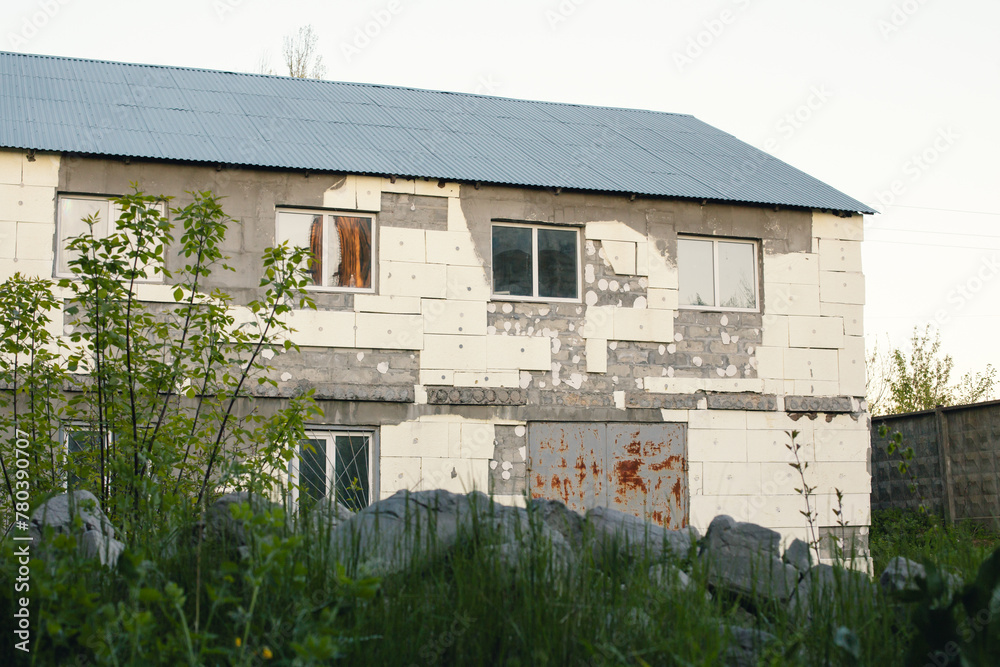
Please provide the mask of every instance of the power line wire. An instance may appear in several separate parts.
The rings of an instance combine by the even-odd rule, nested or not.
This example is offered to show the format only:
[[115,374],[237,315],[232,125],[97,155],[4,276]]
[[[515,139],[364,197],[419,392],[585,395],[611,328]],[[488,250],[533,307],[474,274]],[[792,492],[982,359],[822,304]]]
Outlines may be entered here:
[[958,209],[927,207],[914,206],[904,205],[891,204],[884,206],[887,208],[907,208],[921,210],[927,210],[947,212],[978,215],[1000,216],[1000,212],[974,211]]
[[986,246],[973,246],[949,244],[933,243],[884,239],[866,239],[865,243],[874,243],[897,244],[919,246],[942,248],[954,248],[976,250],[1000,250],[1000,247]]

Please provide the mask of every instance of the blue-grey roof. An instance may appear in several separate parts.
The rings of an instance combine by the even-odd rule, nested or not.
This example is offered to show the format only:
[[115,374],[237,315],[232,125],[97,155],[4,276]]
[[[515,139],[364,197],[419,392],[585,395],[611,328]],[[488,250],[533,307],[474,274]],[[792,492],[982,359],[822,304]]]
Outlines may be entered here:
[[691,116],[659,112],[552,103],[384,86],[0,52],[0,147],[280,168],[375,174],[754,203],[871,213],[873,209],[779,160]]

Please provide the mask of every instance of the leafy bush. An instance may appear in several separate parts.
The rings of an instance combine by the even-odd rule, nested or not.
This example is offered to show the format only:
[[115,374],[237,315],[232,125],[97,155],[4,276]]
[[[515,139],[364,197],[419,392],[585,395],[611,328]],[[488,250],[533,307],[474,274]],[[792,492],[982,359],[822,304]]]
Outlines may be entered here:
[[[175,243],[174,226],[162,213],[162,200],[137,191],[115,201],[121,212],[112,234],[94,236],[95,216],[85,220],[91,231],[68,242],[69,266],[74,277],[58,282],[14,276],[0,288],[0,327],[7,331],[0,348],[0,433],[27,433],[30,477],[35,501],[70,486],[92,490],[109,516],[135,542],[156,531],[175,508],[190,514],[219,488],[246,488],[266,494],[281,485],[295,444],[302,438],[304,421],[318,412],[309,394],[293,398],[287,407],[266,417],[242,404],[259,385],[275,384],[267,359],[295,348],[288,337],[287,314],[294,308],[314,307],[304,289],[306,249],[281,246],[265,250],[257,297],[239,307],[224,291],[206,288],[214,270],[232,270],[220,249],[228,228],[234,224],[210,192],[193,193],[193,202],[172,212],[182,231]],[[9,522],[16,489],[10,474],[15,458],[14,439],[6,436],[0,446],[5,517]],[[152,304],[139,299],[139,285],[152,279],[170,283],[175,303]],[[50,313],[64,308],[71,335],[52,332]],[[183,265],[173,273],[167,269],[168,248],[175,250]],[[66,432],[75,432],[73,452],[67,453]]]

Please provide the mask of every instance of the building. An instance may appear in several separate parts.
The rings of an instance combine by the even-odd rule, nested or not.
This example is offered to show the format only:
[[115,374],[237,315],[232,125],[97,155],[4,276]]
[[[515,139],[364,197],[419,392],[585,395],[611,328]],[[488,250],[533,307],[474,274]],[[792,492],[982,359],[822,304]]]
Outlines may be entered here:
[[[126,193],[134,180],[146,192],[190,200],[187,190],[211,190],[226,197],[226,212],[239,222],[226,241],[237,272],[213,278],[245,304],[260,279],[260,251],[282,239],[311,247],[317,258],[313,292],[318,308],[293,317],[302,354],[278,358],[280,389],[258,398],[263,404],[315,386],[326,417],[311,433],[319,448],[313,492],[330,492],[346,468],[362,476],[364,502],[410,488],[488,489],[506,502],[519,502],[526,490],[582,507],[608,503],[667,524],[705,526],[718,512],[776,528],[789,535],[804,534],[803,505],[788,460],[788,431],[798,430],[823,526],[833,526],[834,489],[843,491],[845,516],[855,527],[869,524],[869,418],[866,411],[860,246],[867,206],[689,115],[525,101],[389,87],[5,53],[0,58],[0,279],[16,272],[55,276],[65,268],[60,239],[72,233],[81,208],[108,210],[108,197]],[[170,285],[141,285],[143,300],[173,302]]]

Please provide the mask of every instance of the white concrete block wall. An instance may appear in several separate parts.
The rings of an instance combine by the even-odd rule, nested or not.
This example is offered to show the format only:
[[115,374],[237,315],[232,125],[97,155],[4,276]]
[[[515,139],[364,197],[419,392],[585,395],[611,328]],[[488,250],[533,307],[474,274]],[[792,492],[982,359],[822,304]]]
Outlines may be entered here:
[[495,424],[481,420],[468,420],[456,415],[434,415],[403,423],[382,426],[379,435],[380,456],[379,467],[381,497],[387,497],[400,490],[416,490],[440,488],[456,492],[480,491],[489,492],[489,463],[494,453]]
[[[756,359],[759,376],[772,381],[784,379],[787,393],[815,396],[863,396],[865,389],[865,361],[863,335],[864,278],[861,269],[860,243],[863,237],[863,217],[844,218],[816,212],[813,216],[812,252],[779,254],[765,253],[763,260],[764,291],[763,345],[757,348]],[[782,351],[780,364],[776,353]],[[837,354],[836,362],[828,352]]]
[[56,192],[60,157],[54,154],[36,153],[30,161],[26,152],[21,150],[0,149],[0,282],[18,272],[31,277],[51,277],[53,273],[53,253],[54,249]]
[[806,483],[815,488],[809,502],[818,514],[815,526],[836,526],[836,488],[845,493],[844,510],[850,525],[864,526],[869,523],[868,427],[866,418],[855,421],[850,415],[839,415],[828,421],[822,415],[813,419],[801,414],[797,420],[782,412],[691,411],[688,423],[689,472],[692,524],[703,530],[717,513],[727,513],[739,520],[747,520],[779,530],[787,538],[806,537],[805,498],[794,489],[801,488],[801,477],[789,464],[795,459],[788,446],[791,442],[790,432],[797,431],[800,461],[809,465],[805,470]]
[[[299,344],[338,347],[367,346],[420,351],[420,386],[522,387],[526,371],[551,372],[551,339],[542,335],[500,335],[487,331],[487,307],[491,299],[489,277],[476,250],[460,201],[458,184],[433,181],[347,176],[323,195],[326,208],[379,212],[383,191],[447,198],[447,231],[379,227],[377,294],[355,294],[353,312],[294,313],[291,319]],[[663,418],[688,424],[690,521],[703,530],[718,512],[776,528],[786,535],[804,535],[803,506],[788,467],[787,431],[799,430],[800,455],[810,463],[806,481],[817,488],[815,500],[820,525],[833,525],[834,486],[844,491],[848,519],[856,526],[868,523],[868,424],[846,416],[793,419],[784,412],[766,413],[708,410],[704,400],[695,411],[670,411]],[[763,344],[756,349],[757,378],[644,378],[640,385],[648,392],[722,391],[857,397],[864,395],[863,280],[860,258],[863,220],[816,213],[813,217],[811,252],[763,255]],[[664,249],[665,226],[650,225],[654,238],[619,221],[588,222],[583,228],[584,264],[603,261],[617,274],[645,277],[648,292],[644,309],[600,306],[585,286],[586,323],[578,333],[585,339],[587,372],[606,373],[608,346],[616,341],[672,342],[678,283],[677,268]],[[440,415],[380,428],[380,487],[383,498],[400,489],[447,488],[457,491],[487,490],[494,424]],[[20,151],[0,151],[0,279],[16,271],[51,276],[58,156],[39,156],[30,164]],[[615,399],[624,406],[624,391]]]

